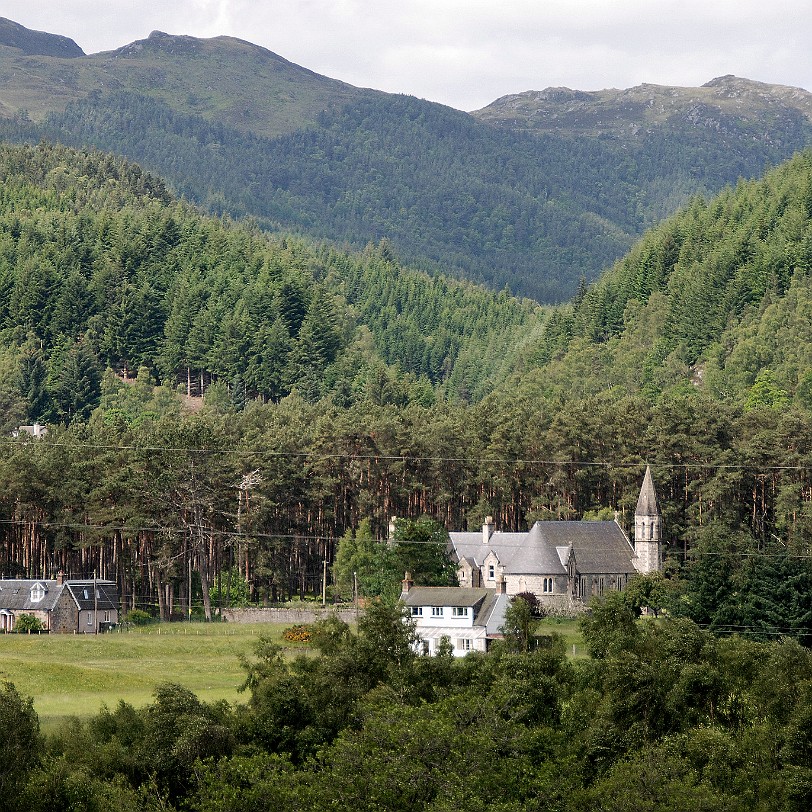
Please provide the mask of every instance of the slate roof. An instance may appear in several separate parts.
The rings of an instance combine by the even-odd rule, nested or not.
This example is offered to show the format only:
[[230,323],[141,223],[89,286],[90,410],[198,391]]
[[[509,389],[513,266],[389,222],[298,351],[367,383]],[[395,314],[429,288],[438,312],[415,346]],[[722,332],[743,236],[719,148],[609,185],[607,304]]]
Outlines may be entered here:
[[482,588],[438,587],[414,587],[402,598],[406,606],[440,606],[463,607],[475,607],[494,590]]
[[486,545],[481,533],[461,533],[453,532],[449,534],[454,551],[458,560],[465,557],[480,566],[491,551],[496,555],[506,575],[566,575],[569,548],[573,549],[578,571],[583,574],[618,574],[636,572],[633,563],[634,549],[620,526],[614,521],[597,522],[575,521],[549,521],[535,523],[528,533],[512,533],[494,532]]
[[[62,592],[62,587],[58,587],[55,580],[1,579],[0,584],[0,608],[18,612],[35,611],[49,611],[53,609]],[[45,589],[45,595],[42,600],[35,602],[31,601],[31,589],[36,584],[41,584]]]
[[[17,612],[34,611],[52,611],[63,592],[67,590],[80,610],[92,610],[95,604],[99,610],[118,609],[118,597],[116,584],[110,581],[96,580],[96,587],[99,593],[98,602],[95,601],[93,591],[93,580],[65,580],[61,585],[54,579],[0,579],[0,608]],[[31,602],[31,588],[36,584],[41,584],[45,589],[45,596],[41,601]]]
[[93,592],[94,580],[88,580],[80,581],[70,580],[64,583],[80,610],[92,610],[96,608],[100,610],[118,609],[118,600],[116,584],[110,581],[95,580],[95,584],[98,595],[96,599]]
[[[451,606],[470,607],[477,610],[473,623],[473,627],[484,627],[487,636],[495,636],[501,634],[500,629],[504,624],[505,612],[510,603],[510,598],[505,594],[497,593],[495,589],[451,587],[414,587],[402,597],[406,606]],[[441,631],[451,636],[460,634],[460,627],[450,627]],[[425,636],[432,631],[432,627],[420,628],[421,635]]]

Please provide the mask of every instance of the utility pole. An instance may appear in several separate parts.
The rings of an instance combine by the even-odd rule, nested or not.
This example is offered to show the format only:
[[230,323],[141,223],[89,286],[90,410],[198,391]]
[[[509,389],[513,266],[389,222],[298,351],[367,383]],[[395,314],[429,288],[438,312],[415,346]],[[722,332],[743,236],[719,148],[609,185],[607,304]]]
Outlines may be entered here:
[[96,571],[94,568],[93,583],[94,609],[94,634],[98,634],[98,596],[96,580],[97,576]]
[[326,609],[326,597],[327,575],[327,562],[326,557],[323,561],[322,593],[322,607]]

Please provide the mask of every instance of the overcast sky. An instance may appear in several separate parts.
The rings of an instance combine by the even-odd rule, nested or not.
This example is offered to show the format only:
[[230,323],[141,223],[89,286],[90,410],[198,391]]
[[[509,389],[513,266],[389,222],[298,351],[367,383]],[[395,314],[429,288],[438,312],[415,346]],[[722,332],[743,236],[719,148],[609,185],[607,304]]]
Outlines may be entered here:
[[304,67],[358,86],[410,94],[465,110],[477,109],[503,95],[557,85],[586,90],[630,87],[644,82],[693,87],[725,74],[812,89],[812,17],[809,0],[1,0],[0,14],[25,26],[71,37],[88,53],[111,50],[147,36],[153,30],[204,37],[226,34],[257,43]]

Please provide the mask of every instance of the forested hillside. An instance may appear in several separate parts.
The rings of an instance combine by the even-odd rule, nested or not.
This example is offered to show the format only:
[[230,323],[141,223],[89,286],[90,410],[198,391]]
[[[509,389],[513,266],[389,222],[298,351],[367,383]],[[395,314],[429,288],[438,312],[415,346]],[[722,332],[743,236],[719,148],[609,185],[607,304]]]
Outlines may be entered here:
[[568,388],[575,378],[584,383],[583,366],[590,368],[593,392],[613,384],[655,400],[675,389],[699,389],[724,402],[782,404],[792,401],[808,409],[812,366],[808,312],[812,286],[809,273],[812,262],[812,153],[804,152],[758,181],[742,182],[708,202],[698,198],[683,211],[647,233],[631,252],[594,285],[581,291],[572,306],[557,311],[538,349],[537,360],[553,363],[545,368],[545,386]]
[[36,40],[0,32],[0,135],[35,143],[43,137],[78,147],[89,145],[124,155],[166,179],[173,189],[216,215],[251,216],[263,227],[289,230],[358,247],[387,238],[401,259],[434,272],[452,274],[546,302],[563,302],[573,295],[581,278],[591,280],[630,248],[637,236],[698,194],[709,196],[742,177],[755,177],[810,143],[809,101],[802,91],[725,78],[700,89],[648,88],[598,94],[542,92],[542,109],[508,99],[472,116],[427,101],[358,89],[317,75],[257,46],[227,38],[205,40],[159,33],[107,54],[59,58],[28,53]]
[[0,327],[3,339],[3,428],[37,420],[67,422],[88,416],[99,400],[101,375],[106,366],[132,378],[140,367],[172,388],[181,381],[188,394],[200,394],[213,380],[235,404],[254,397],[275,401],[295,390],[311,402],[331,393],[339,404],[349,405],[371,388],[383,402],[433,401],[436,387],[467,399],[483,396],[490,382],[504,377],[511,344],[519,328],[530,330],[540,315],[536,306],[465,285],[402,270],[384,242],[356,256],[282,237],[273,241],[253,230],[202,217],[189,207],[172,201],[161,182],[119,159],[41,145],[35,148],[0,148]]
[[[806,304],[812,159],[805,153],[758,183],[744,183],[708,204],[700,201],[650,234],[611,273],[545,322],[533,304],[402,269],[385,243],[351,255],[209,219],[170,199],[159,181],[118,159],[45,146],[3,148],[1,221],[4,433],[27,420],[46,419],[52,431],[40,442],[9,438],[0,468],[3,520],[0,565],[7,574],[98,573],[117,580],[126,604],[167,615],[188,600],[188,576],[197,572],[196,598],[235,571],[253,601],[317,591],[324,561],[333,562],[338,540],[366,532],[374,550],[393,516],[431,519],[448,529],[476,528],[488,514],[504,529],[615,508],[628,525],[646,460],[651,464],[664,510],[671,604],[712,628],[784,629],[807,635],[807,604],[774,599],[786,584],[810,579],[806,554],[811,513],[812,419],[809,412]],[[208,386],[201,415],[185,414],[177,394],[200,388]]]

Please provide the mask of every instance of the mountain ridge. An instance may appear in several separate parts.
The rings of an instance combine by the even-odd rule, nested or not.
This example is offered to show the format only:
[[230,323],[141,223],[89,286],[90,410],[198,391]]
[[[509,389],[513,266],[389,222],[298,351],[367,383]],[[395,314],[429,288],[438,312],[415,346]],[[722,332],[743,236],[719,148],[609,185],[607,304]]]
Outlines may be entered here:
[[124,156],[165,179],[172,189],[210,213],[253,218],[263,229],[294,232],[359,248],[386,238],[397,256],[430,272],[447,273],[546,302],[563,302],[626,252],[646,228],[658,222],[697,195],[708,197],[741,178],[754,178],[812,143],[809,96],[805,91],[721,76],[701,88],[681,91],[653,85],[622,91],[574,91],[558,88],[541,94],[555,114],[542,121],[536,99],[525,112],[496,107],[478,116],[412,97],[359,88],[316,74],[256,45],[227,36],[204,39],[158,32],[118,49],[70,59],[27,55],[18,49],[0,47],[0,131],[6,139],[35,143],[44,138],[79,147],[89,145]]
[[631,88],[584,91],[563,87],[550,87],[540,91],[529,91],[503,96],[483,108],[470,112],[477,120],[509,128],[537,132],[560,132],[563,128],[572,133],[634,137],[668,123],[673,118],[707,126],[719,125],[721,116],[733,116],[748,124],[759,120],[758,114],[769,113],[785,116],[792,111],[801,113],[808,122],[812,122],[812,94],[804,89],[741,78],[729,74],[715,78],[697,88],[644,83]]

